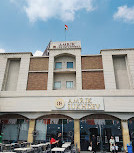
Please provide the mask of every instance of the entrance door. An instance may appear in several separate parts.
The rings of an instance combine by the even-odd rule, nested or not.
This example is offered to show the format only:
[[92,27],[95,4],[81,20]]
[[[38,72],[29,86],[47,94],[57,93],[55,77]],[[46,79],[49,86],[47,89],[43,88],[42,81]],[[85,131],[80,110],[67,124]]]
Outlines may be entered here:
[[99,151],[100,149],[100,135],[97,133],[99,133],[98,129],[99,130],[98,126],[97,128],[91,128],[89,129],[90,133],[90,143],[92,140],[93,135],[96,137],[97,141],[97,146],[96,150]]
[[90,137],[92,137],[94,134],[97,138],[98,134],[98,128],[91,128],[89,129],[90,133]]
[[108,151],[109,151],[110,146],[109,145],[109,141],[112,134],[112,129],[110,128],[103,128],[102,140],[103,144],[103,150]]

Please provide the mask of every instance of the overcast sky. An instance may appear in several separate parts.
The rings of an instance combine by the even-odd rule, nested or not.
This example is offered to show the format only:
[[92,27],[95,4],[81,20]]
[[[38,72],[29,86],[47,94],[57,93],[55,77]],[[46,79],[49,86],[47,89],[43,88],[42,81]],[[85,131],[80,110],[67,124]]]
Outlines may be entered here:
[[36,55],[41,55],[45,49],[50,40],[55,41],[65,41],[65,29],[64,24],[68,25],[68,29],[66,32],[66,40],[71,41],[80,40],[82,44],[82,54],[99,54],[101,49],[120,48],[134,48],[134,0],[0,0],[0,52],[31,52]]

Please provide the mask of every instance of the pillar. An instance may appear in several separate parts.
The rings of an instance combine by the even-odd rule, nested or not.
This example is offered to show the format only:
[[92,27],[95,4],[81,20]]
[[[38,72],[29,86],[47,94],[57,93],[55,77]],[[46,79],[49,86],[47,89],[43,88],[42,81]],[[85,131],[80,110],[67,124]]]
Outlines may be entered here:
[[123,141],[123,146],[125,151],[127,151],[127,144],[130,144],[130,138],[129,134],[128,121],[126,120],[121,120],[122,131]]
[[80,123],[79,119],[74,119],[74,145],[77,146],[77,147],[80,152]]
[[32,143],[33,141],[33,132],[35,128],[35,120],[33,119],[31,120],[30,120],[28,133],[28,137],[27,142]]

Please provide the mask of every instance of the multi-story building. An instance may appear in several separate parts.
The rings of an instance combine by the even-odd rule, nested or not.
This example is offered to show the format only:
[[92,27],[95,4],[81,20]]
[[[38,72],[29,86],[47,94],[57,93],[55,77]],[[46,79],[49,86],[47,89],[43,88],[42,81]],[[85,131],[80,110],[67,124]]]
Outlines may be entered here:
[[96,55],[81,55],[81,45],[80,41],[69,41],[67,42],[51,42],[41,57],[35,57],[29,52],[7,53],[0,53],[0,117],[1,121],[0,126],[0,132],[3,133],[3,141],[26,141],[30,142],[37,141],[49,141],[52,134],[62,133],[62,137],[64,141],[74,141],[75,145],[82,150],[87,150],[93,134],[97,137],[98,149],[109,150],[109,140],[112,135],[121,150],[123,145],[125,150],[128,143],[134,139],[134,120],[133,122],[134,114],[134,48],[124,49],[115,49],[101,50],[100,54]]

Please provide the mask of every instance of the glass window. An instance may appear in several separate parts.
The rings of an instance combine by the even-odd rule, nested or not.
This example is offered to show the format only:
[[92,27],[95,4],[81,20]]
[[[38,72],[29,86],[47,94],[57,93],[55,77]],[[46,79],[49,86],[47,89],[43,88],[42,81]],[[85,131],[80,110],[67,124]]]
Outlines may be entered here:
[[20,130],[19,135],[19,140],[23,141],[27,141],[28,134],[29,126],[29,121],[27,120],[22,121],[20,118],[20,121],[17,122],[20,122],[19,126]]
[[73,62],[67,62],[67,68],[73,68]]
[[61,81],[56,81],[58,82],[54,82],[54,89],[61,88]]
[[52,135],[57,138],[58,134],[58,133],[62,133],[62,140],[65,142],[71,142],[73,141],[74,131],[74,121],[71,119],[52,118],[50,119],[44,119],[48,121],[44,123],[48,125],[47,126],[46,131],[47,131],[46,136],[46,141],[50,141],[51,137],[51,135]]
[[62,67],[62,62],[56,62],[55,65],[55,69],[61,69]]
[[12,140],[17,141],[18,135],[19,134],[18,131],[18,125],[16,124],[5,124],[3,130],[3,138],[1,139],[6,140]]
[[36,123],[36,130],[34,131],[37,131],[37,134],[35,138],[37,141],[42,141],[46,140],[46,134],[47,130],[46,132],[47,128],[47,120],[37,120]]
[[66,81],[66,88],[73,88],[73,81]]

